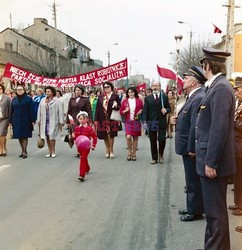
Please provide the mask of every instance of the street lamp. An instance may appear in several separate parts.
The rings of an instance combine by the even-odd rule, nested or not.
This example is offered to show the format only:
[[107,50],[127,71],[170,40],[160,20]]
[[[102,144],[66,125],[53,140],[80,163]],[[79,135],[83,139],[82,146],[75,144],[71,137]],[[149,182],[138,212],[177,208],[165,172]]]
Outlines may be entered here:
[[[174,37],[176,41],[176,89],[177,87],[178,80],[179,64],[179,60],[180,54],[179,56],[180,50],[180,43],[183,37],[182,35],[175,35],[175,37]],[[174,84],[173,82],[173,86],[174,88]]]
[[117,43],[112,44],[110,45],[107,53],[108,57],[108,65],[110,65],[110,50],[112,46],[115,46],[119,44]]
[[189,54],[190,64],[191,62],[191,58],[192,54],[191,56],[192,41],[192,25],[189,23],[182,21],[178,21],[178,23],[182,24],[186,24],[190,26],[190,38],[189,45],[190,43],[189,48]]

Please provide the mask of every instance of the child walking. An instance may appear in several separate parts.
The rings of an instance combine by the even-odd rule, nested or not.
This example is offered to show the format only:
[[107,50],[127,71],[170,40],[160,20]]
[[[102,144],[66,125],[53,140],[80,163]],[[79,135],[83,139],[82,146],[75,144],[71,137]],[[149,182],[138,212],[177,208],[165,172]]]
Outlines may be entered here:
[[[78,136],[82,135],[85,136],[90,139],[92,138],[92,144],[91,149],[94,150],[96,146],[97,142],[97,138],[96,134],[94,130],[88,123],[88,113],[84,111],[80,111],[77,115],[76,117],[77,119],[80,124],[79,126],[75,127],[74,131],[72,134],[73,139],[75,140]],[[88,155],[90,151],[90,147],[89,149],[84,149],[78,150],[78,151],[80,155],[80,162],[79,175],[78,179],[83,182],[85,178],[85,175],[90,171],[90,167],[88,163]]]

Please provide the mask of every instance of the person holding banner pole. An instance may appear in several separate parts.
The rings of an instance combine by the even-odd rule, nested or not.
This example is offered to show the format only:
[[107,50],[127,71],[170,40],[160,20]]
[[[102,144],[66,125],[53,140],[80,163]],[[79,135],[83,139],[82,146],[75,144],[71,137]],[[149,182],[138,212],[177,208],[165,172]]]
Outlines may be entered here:
[[[166,124],[167,120],[166,116],[170,111],[170,106],[167,95],[166,96],[162,90],[161,92],[161,86],[160,82],[154,81],[152,85],[153,94],[146,97],[143,110],[143,119],[147,128],[149,136],[150,142],[152,159],[151,164],[156,164],[159,160],[159,163],[163,163],[164,159],[163,155],[166,143]],[[159,145],[159,150],[157,148],[157,140]],[[159,155],[158,152],[159,151]]]
[[113,149],[114,141],[114,137],[116,137],[118,133],[119,122],[110,119],[111,113],[112,115],[112,110],[120,110],[120,100],[118,95],[113,92],[114,88],[113,84],[110,82],[104,82],[103,85],[104,90],[104,94],[100,95],[98,99],[95,117],[95,125],[97,128],[97,135],[99,139],[104,140],[106,151],[105,157],[108,158],[113,159],[114,157]]

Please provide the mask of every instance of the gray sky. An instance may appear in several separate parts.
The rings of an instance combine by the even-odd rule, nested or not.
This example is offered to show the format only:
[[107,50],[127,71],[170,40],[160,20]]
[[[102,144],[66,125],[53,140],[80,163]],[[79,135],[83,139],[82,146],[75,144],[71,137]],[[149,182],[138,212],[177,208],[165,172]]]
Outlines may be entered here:
[[[177,21],[180,20],[192,24],[193,40],[213,39],[218,42],[226,31],[226,18],[227,8],[221,6],[227,2],[224,0],[204,0],[200,1],[190,0],[82,0],[56,0],[57,8],[57,19],[58,29],[72,36],[91,49],[91,58],[102,60],[105,67],[107,64],[107,52],[110,47],[111,59],[112,63],[128,58],[128,63],[132,65],[132,74],[141,73],[147,77],[157,79],[156,64],[165,66],[171,62],[170,52],[174,51],[176,47],[174,35],[179,34],[183,34],[183,39],[181,43],[181,48],[189,45],[189,39],[190,25],[186,24],[178,24]],[[12,12],[13,23],[13,27],[16,28],[20,25],[26,26],[33,24],[34,17],[42,17],[47,19],[50,25],[54,25],[50,5],[54,2],[51,0],[1,0],[0,31],[10,26],[9,15]],[[236,9],[235,14],[235,22],[241,22],[241,9]],[[224,32],[221,34],[213,34],[213,29],[212,22]],[[242,4],[242,0],[237,0],[236,5]],[[110,46],[116,42],[120,43],[116,46]]]

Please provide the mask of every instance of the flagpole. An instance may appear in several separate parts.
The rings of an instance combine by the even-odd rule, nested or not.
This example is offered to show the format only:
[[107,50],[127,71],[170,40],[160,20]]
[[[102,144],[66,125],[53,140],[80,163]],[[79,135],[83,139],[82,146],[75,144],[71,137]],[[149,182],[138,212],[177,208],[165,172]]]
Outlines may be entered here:
[[[175,37],[174,37],[176,41],[176,78],[175,87],[175,91],[176,97],[178,92],[177,90],[178,84],[179,67],[180,51],[180,43],[183,37],[182,35],[175,35]],[[174,114],[176,117],[177,109],[177,98],[175,100],[174,107],[175,105],[174,110]],[[173,82],[173,86],[174,88],[174,84]]]

